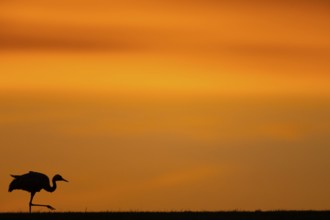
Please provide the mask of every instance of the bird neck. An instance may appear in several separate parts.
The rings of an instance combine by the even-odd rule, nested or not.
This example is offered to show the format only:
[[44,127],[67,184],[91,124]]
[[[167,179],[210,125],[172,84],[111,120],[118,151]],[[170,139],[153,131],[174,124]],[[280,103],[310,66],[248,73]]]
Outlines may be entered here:
[[51,185],[49,183],[48,187],[45,188],[46,191],[50,192],[54,192],[56,189],[57,185],[56,184],[56,180],[53,179],[52,182],[53,186],[49,186]]

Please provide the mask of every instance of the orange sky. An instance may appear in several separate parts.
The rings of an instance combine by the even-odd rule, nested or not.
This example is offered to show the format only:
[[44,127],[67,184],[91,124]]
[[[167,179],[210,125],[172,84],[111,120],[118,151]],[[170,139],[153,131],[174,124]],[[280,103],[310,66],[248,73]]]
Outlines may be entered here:
[[0,168],[1,182],[0,211],[27,211],[28,194],[23,192],[6,193],[11,178],[9,174],[21,174],[31,170],[43,172],[49,175],[59,173],[69,180],[69,184],[60,184],[58,191],[52,194],[44,192],[36,195],[36,201],[50,203],[60,211],[141,210],[324,209],[330,208],[329,186],[330,127],[330,32],[329,28],[330,6],[327,1],[298,0],[260,1],[163,0],[155,1],[74,0],[40,1],[11,0],[0,2],[0,153],[3,158]]

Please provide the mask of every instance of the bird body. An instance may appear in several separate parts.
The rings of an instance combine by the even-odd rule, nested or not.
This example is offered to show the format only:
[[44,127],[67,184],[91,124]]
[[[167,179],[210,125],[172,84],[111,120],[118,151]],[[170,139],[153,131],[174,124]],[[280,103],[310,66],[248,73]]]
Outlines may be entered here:
[[10,175],[15,179],[10,183],[8,191],[11,192],[14,190],[23,190],[31,193],[30,203],[29,204],[29,209],[31,213],[31,206],[42,206],[54,210],[53,206],[47,205],[33,204],[32,201],[35,194],[35,193],[39,192],[43,189],[49,192],[53,192],[55,191],[57,186],[56,183],[58,181],[62,181],[69,182],[63,178],[59,175],[58,174],[53,177],[52,181],[53,185],[51,187],[49,178],[44,174],[38,172],[30,171],[31,172],[21,175]]
[[49,178],[44,174],[36,172],[30,171],[31,172],[21,175],[10,175],[15,179],[10,183],[9,190],[7,191],[11,192],[14,190],[24,190],[30,192],[39,192],[43,189],[47,190],[51,188]]

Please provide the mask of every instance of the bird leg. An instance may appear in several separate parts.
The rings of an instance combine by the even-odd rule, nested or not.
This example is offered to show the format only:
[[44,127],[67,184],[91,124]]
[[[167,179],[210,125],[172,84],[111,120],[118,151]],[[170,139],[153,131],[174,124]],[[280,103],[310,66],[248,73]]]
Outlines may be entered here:
[[34,199],[35,192],[33,192],[32,191],[31,196],[29,204],[29,210],[31,214],[31,207],[33,206],[37,206],[46,207],[51,210],[55,210],[55,208],[49,205],[35,204],[32,203],[33,197]]
[[32,201],[35,194],[35,192],[31,192],[31,195],[29,205],[29,211],[31,214],[31,211]]

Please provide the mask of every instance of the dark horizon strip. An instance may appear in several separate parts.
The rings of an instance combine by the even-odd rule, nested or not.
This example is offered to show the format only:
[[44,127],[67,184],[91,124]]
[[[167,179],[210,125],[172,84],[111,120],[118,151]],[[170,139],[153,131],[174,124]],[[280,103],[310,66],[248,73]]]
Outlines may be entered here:
[[0,213],[0,219],[41,219],[45,220],[60,219],[90,219],[101,220],[105,219],[124,220],[156,220],[207,220],[217,220],[221,219],[232,220],[264,220],[295,220],[328,219],[330,216],[330,210],[319,211],[315,210],[297,211],[267,211],[258,210],[254,211],[184,211],[180,212],[176,211],[172,212],[63,212],[55,213],[46,212],[36,213]]

